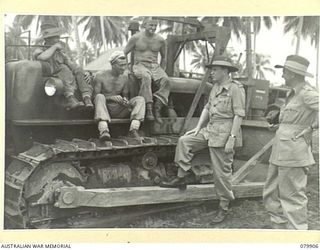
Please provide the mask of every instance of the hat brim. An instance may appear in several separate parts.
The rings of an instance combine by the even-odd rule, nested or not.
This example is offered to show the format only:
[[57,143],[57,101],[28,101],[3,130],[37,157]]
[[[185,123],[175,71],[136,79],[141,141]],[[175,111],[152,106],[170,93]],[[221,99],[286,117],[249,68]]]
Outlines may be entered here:
[[211,68],[215,66],[219,66],[221,67],[228,68],[229,70],[229,72],[236,72],[240,70],[238,68],[234,66],[224,65],[212,63],[213,64],[209,64],[204,67],[209,68]]
[[41,35],[41,36],[35,40],[39,41],[47,38],[53,37],[60,36],[66,32],[63,30],[58,30],[56,31],[45,35]]
[[280,65],[276,65],[273,67],[278,68],[284,68],[294,73],[305,76],[312,78],[314,77],[313,74],[309,73],[310,72],[301,71],[297,69],[292,68],[287,66]]

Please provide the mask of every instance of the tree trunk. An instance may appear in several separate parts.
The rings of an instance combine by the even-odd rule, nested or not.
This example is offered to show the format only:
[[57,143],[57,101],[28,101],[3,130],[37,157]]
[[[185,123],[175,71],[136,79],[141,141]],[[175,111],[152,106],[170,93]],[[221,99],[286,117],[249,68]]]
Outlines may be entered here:
[[251,22],[250,17],[246,17],[246,53],[246,57],[247,73],[248,79],[252,79],[252,52],[251,35]]
[[72,16],[72,22],[75,34],[75,36],[76,48],[79,61],[80,66],[83,67],[83,62],[82,51],[81,47],[79,34],[78,29],[77,18],[76,16]]
[[300,18],[299,16],[299,21],[298,25],[297,36],[296,53],[294,54],[298,55],[299,54],[300,46],[301,36],[303,24],[303,16],[301,16]]
[[253,68],[252,73],[253,77],[255,75],[258,75],[256,71],[257,71],[256,68],[256,38],[257,32],[254,27],[254,22],[252,22],[253,26],[253,52],[252,58],[253,64],[252,68]]
[[319,67],[320,67],[319,63],[320,51],[319,52],[320,48],[320,17],[318,17],[318,26],[316,39],[317,39],[316,43],[317,49],[317,53],[316,70],[316,87],[319,91]]
[[[185,72],[186,70],[186,48],[184,45],[183,50],[183,68]],[[184,34],[185,26],[186,25],[182,24],[182,30],[181,35],[183,35]]]
[[104,17],[102,16],[100,16],[100,23],[101,31],[103,46],[103,50],[106,51],[107,47],[106,39],[105,35],[104,22]]
[[[180,34],[182,29],[182,24],[178,23],[174,23],[173,26],[173,34],[176,35]],[[174,76],[179,76],[180,72],[180,66],[179,68],[180,62],[180,55],[179,57],[176,61],[174,65]]]

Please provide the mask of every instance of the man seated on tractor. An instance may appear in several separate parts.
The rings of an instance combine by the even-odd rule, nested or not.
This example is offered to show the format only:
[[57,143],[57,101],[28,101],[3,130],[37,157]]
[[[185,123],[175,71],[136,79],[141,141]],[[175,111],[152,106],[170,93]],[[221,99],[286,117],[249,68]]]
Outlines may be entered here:
[[[42,36],[39,38],[44,40],[44,47],[36,49],[33,54],[33,59],[41,61],[44,76],[51,76],[59,78],[63,83],[64,87],[64,91],[63,93],[67,100],[66,107],[68,110],[78,108],[84,106],[89,109],[93,109],[93,105],[91,101],[92,88],[86,81],[84,70],[76,64],[65,52],[68,46],[60,41],[60,36],[64,31],[51,23],[45,23],[41,26],[42,32]],[[83,101],[84,102],[78,101],[74,94],[77,89],[79,89],[81,93]]]
[[[139,81],[140,87],[139,96],[143,96],[145,98],[146,106],[146,120],[155,120],[159,123],[163,122],[161,118],[161,110],[163,106],[168,106],[168,97],[170,93],[170,82],[168,77],[164,70],[165,60],[165,40],[159,35],[154,33],[157,27],[157,21],[148,18],[144,23],[144,30],[132,36],[129,40],[124,50],[125,57],[132,51],[134,54],[134,64],[132,68],[133,73]],[[161,56],[161,61],[159,66],[158,57],[159,52]],[[154,108],[154,114],[153,111],[153,98],[155,99]],[[156,89],[157,90],[153,93],[152,89]],[[168,112],[170,114],[169,109]]]
[[115,51],[110,57],[109,61],[112,67],[111,70],[107,70],[98,72],[93,79],[95,98],[95,119],[98,123],[98,129],[100,133],[100,140],[104,141],[106,140],[110,140],[110,135],[108,126],[108,122],[110,122],[111,118],[126,118],[130,117],[131,122],[128,137],[141,139],[138,132],[141,123],[144,119],[145,113],[145,99],[141,96],[136,96],[129,100],[129,78],[124,72],[127,67],[126,57],[122,51]]

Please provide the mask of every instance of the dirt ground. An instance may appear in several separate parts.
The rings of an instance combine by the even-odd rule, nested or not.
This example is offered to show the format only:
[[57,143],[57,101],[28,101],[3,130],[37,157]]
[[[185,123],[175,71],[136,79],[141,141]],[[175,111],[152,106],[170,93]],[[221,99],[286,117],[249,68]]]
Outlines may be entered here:
[[[265,209],[261,198],[250,199],[238,199],[232,202],[227,219],[223,222],[219,224],[214,224],[209,221],[215,215],[215,211],[218,207],[218,203],[214,201],[209,201],[196,205],[192,204],[184,208],[141,217],[127,224],[121,226],[127,228],[219,228],[242,229],[271,229],[271,225],[268,214]],[[319,163],[309,170],[308,176],[307,195],[309,200],[308,205],[308,216],[309,230],[320,230],[319,197]]]

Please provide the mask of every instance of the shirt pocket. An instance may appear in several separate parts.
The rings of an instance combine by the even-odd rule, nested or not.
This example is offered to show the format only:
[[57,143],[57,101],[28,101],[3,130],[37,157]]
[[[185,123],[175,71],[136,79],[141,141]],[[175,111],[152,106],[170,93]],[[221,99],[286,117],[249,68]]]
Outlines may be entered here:
[[281,112],[280,120],[285,122],[289,122],[290,123],[296,119],[299,114],[301,108],[301,104],[297,103],[293,103],[283,108],[283,110]]
[[216,109],[221,112],[224,113],[232,112],[231,111],[231,96],[227,94],[223,95],[219,95],[219,97],[217,99]]

